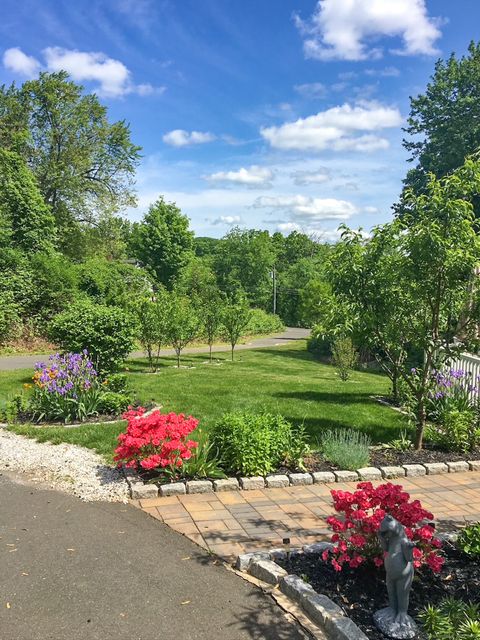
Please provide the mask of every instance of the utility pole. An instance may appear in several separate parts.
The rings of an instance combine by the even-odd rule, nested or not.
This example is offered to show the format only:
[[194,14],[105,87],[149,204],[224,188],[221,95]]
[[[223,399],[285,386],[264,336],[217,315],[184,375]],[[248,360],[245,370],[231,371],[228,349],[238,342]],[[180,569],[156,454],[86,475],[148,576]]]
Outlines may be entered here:
[[273,288],[273,314],[276,314],[277,300],[277,291],[276,274],[276,270],[274,265],[272,270]]

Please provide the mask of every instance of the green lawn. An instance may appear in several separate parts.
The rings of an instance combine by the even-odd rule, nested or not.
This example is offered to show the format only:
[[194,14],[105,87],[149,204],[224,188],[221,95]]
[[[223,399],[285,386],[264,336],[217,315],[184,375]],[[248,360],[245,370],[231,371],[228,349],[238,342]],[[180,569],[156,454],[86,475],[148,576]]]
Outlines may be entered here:
[[[304,340],[283,347],[238,351],[234,364],[230,362],[228,353],[216,354],[216,364],[209,365],[204,354],[186,356],[182,363],[192,368],[175,369],[173,359],[164,358],[158,374],[147,373],[146,360],[129,361],[128,367],[131,384],[141,402],[155,401],[163,405],[163,410],[190,414],[200,419],[202,425],[207,428],[225,412],[236,409],[259,411],[264,410],[280,413],[295,424],[304,423],[311,437],[312,444],[316,443],[321,432],[328,428],[349,427],[368,433],[374,442],[387,441],[397,436],[404,425],[403,415],[373,401],[370,396],[388,393],[389,381],[383,376],[375,373],[355,372],[349,382],[340,381],[333,367],[318,362],[306,351]],[[122,428],[122,423],[109,426],[84,426],[72,429],[54,428],[14,427],[15,431],[55,442],[67,441],[93,448],[108,456],[115,444],[115,437]],[[29,379],[30,371],[0,372],[0,401],[17,390]]]

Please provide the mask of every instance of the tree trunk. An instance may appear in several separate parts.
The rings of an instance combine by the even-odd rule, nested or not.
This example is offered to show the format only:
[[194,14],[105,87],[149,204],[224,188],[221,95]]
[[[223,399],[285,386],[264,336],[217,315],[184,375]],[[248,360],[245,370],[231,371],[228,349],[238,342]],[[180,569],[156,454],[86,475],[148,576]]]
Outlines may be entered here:
[[209,358],[211,364],[212,362],[212,345],[210,342],[209,347]]
[[415,450],[421,450],[423,445],[423,438],[426,422],[426,412],[425,403],[422,395],[422,398],[418,400],[417,411],[417,422],[416,427],[415,446]]
[[231,359],[233,363],[234,360],[234,346],[236,346],[232,344],[231,347]]
[[180,368],[180,356],[181,352],[180,349],[176,349],[177,363],[177,368]]
[[399,395],[398,388],[399,376],[398,369],[395,369],[394,371],[391,379],[392,383],[392,394],[393,402],[396,404],[400,403],[399,402]]

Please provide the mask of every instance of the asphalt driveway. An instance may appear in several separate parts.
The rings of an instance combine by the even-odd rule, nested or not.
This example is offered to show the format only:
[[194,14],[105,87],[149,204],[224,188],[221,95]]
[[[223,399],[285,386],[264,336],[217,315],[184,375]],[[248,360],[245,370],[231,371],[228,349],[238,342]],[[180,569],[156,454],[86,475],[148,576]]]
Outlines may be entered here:
[[20,478],[0,474],[0,636],[2,640],[110,640],[304,640],[308,637],[297,625],[289,620],[271,598],[228,571],[188,540],[134,507],[117,503],[84,503],[73,497],[26,483]]

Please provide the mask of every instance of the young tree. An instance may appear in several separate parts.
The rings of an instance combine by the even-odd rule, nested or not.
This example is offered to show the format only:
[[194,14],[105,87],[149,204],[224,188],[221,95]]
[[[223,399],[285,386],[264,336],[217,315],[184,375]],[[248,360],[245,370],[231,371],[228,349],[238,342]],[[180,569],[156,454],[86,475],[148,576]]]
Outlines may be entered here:
[[156,371],[158,367],[161,347],[169,343],[168,342],[170,335],[170,296],[164,290],[156,291],[155,297],[149,299],[145,299],[140,302],[137,312],[139,332],[139,338],[142,345],[147,354],[149,365],[151,371]]
[[180,358],[182,350],[197,337],[201,326],[201,321],[195,308],[189,298],[180,295],[176,293],[172,293],[170,303],[168,323],[168,332],[169,340],[175,351],[177,359],[177,367],[180,368]]
[[250,320],[251,312],[247,300],[242,296],[237,293],[237,296],[229,300],[222,310],[221,321],[231,346],[231,359],[234,360],[234,349],[238,341],[243,334]]
[[159,283],[172,290],[179,273],[189,262],[193,255],[193,232],[189,230],[189,220],[174,203],[167,203],[161,196],[155,203],[151,205],[142,222],[133,224],[131,239],[131,248],[135,257],[153,274]]
[[204,292],[203,298],[200,304],[200,311],[202,319],[203,330],[209,347],[209,356],[210,364],[212,361],[212,346],[219,334],[222,322],[223,310],[223,301],[218,289],[213,287]]
[[[472,282],[476,277],[475,270],[480,262],[480,240],[471,202],[473,195],[480,192],[480,161],[477,157],[467,159],[464,165],[442,180],[431,175],[424,194],[417,194],[411,189],[405,195],[408,213],[377,231],[367,246],[366,257],[353,259],[338,278],[344,288],[334,284],[334,288],[350,301],[380,358],[391,365],[405,364],[410,347],[423,354],[423,362],[410,371],[403,365],[398,371],[413,396],[416,427],[415,447],[422,448],[426,417],[426,408],[432,372],[454,354],[453,338],[459,331],[465,331],[478,320],[480,309],[478,286],[472,303]],[[349,280],[347,269],[356,276]],[[355,296],[355,291],[363,291],[361,297]],[[343,243],[350,241],[348,233]],[[355,251],[361,251],[356,244]]]

